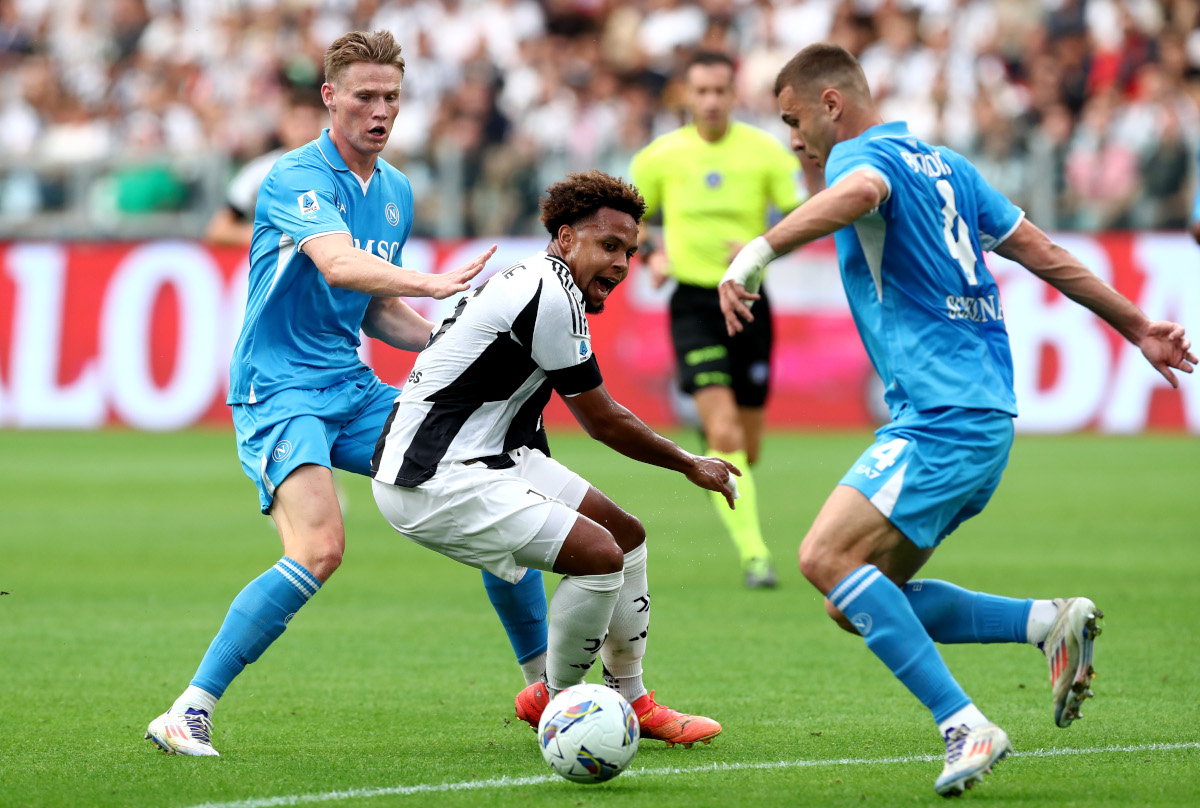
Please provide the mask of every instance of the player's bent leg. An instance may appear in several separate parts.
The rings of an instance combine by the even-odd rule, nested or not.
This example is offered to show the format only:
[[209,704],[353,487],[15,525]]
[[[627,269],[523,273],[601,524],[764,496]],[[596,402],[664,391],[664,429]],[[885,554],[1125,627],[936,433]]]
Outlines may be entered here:
[[212,744],[212,715],[217,701],[246,665],[255,662],[284,631],[293,615],[314,595],[340,562],[344,544],[340,513],[329,469],[307,463],[294,470],[277,488],[272,509],[286,554],[273,566],[248,584],[234,599],[221,626],[202,659],[189,686],[168,712],[151,721],[145,736],[166,752],[202,756],[217,756]]
[[648,552],[644,528],[639,520],[622,509],[595,487],[591,487],[578,507],[579,512],[609,529],[624,551],[624,580],[615,605],[607,637],[601,650],[605,682],[630,702],[639,718],[642,738],[681,744],[687,748],[697,741],[708,743],[721,731],[721,725],[712,719],[681,713],[654,701],[653,693],[648,693],[643,681],[642,661],[646,652],[651,601],[648,590],[647,567]]
[[[949,671],[933,643],[898,585],[917,571],[932,551],[915,546],[856,489],[840,485],[826,502],[802,544],[800,552],[801,572],[828,598],[834,612],[843,616],[878,658],[930,710],[943,735],[963,724],[971,730],[988,722],[981,712],[974,706]],[[887,574],[875,564],[875,560],[886,565]]]
[[305,464],[294,470],[276,489],[271,515],[275,520],[286,555],[297,561],[322,582],[326,581],[340,565],[345,547],[344,527],[331,469],[313,464]]
[[[553,571],[564,576],[550,601],[547,659],[545,679],[529,685],[518,694],[515,700],[517,717],[535,728],[548,701],[561,690],[583,681],[605,641],[618,595],[623,583],[624,554],[609,532],[586,516],[578,515],[553,562]],[[515,558],[524,561],[518,553]]]
[[580,513],[607,530],[622,550],[626,554],[643,545],[646,540],[645,530],[640,520],[620,507],[601,491],[593,486],[589,486],[587,492],[576,509]]

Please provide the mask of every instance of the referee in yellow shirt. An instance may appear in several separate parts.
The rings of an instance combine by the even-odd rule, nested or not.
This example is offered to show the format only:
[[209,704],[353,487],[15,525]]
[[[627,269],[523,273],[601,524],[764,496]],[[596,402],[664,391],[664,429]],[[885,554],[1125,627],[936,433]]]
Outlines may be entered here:
[[712,499],[738,551],[747,587],[773,587],[777,581],[770,554],[762,538],[752,467],[758,459],[769,383],[772,333],[769,299],[765,296],[755,304],[755,318],[735,337],[728,337],[716,290],[732,256],[765,227],[770,205],[786,214],[802,201],[798,191],[799,160],[771,134],[730,118],[734,100],[734,63],[725,54],[702,52],[692,58],[686,70],[687,103],[693,123],[659,137],[635,155],[631,167],[632,179],[646,200],[648,217],[661,208],[663,221],[663,244],[654,244],[644,229],[641,253],[658,288],[671,276],[678,282],[670,302],[671,333],[683,391],[695,400],[709,454],[731,461],[744,472],[738,481],[740,497],[733,511],[719,495]]

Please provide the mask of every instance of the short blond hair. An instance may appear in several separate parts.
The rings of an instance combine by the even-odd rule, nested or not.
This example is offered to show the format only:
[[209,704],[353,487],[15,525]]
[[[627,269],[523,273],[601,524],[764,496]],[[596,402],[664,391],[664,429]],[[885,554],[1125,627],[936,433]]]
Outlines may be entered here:
[[393,65],[399,69],[402,79],[404,75],[405,61],[401,53],[401,48],[389,30],[379,30],[371,32],[350,32],[340,37],[331,44],[325,54],[325,82],[332,84],[336,83],[351,64],[360,62],[383,65]]

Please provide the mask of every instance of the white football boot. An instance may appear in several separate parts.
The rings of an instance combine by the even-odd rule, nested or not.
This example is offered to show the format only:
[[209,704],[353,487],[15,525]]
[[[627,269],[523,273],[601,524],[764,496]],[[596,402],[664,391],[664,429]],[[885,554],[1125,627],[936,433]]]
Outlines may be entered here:
[[220,756],[211,743],[212,723],[207,712],[189,708],[184,714],[167,712],[152,721],[149,725],[145,736],[168,754],[179,754],[193,756]]
[[1091,600],[1081,597],[1068,599],[1057,598],[1053,601],[1058,607],[1058,613],[1042,647],[1048,662],[1054,707],[1054,719],[1057,726],[1066,728],[1080,716],[1079,708],[1083,701],[1094,695],[1089,686],[1095,673],[1092,665],[1094,642],[1101,630],[1096,621],[1104,616]]
[[944,768],[934,785],[935,791],[945,797],[958,796],[983,780],[983,775],[990,772],[993,765],[1012,751],[1007,734],[995,724],[988,723],[970,730],[965,724],[952,729],[946,735],[946,760]]

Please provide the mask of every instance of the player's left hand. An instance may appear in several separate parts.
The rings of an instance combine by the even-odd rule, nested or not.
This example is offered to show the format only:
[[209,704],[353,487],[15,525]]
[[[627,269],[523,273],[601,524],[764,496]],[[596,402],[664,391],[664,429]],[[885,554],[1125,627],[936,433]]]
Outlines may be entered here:
[[734,501],[736,493],[736,487],[735,476],[741,476],[741,472],[736,466],[721,458],[697,456],[693,467],[686,472],[687,478],[696,485],[707,490],[714,491],[723,495],[731,509],[735,508]]
[[498,245],[494,244],[470,262],[448,273],[426,276],[431,279],[430,297],[440,300],[470,289],[470,283],[482,270],[488,261],[497,250]]
[[1197,355],[1190,351],[1191,343],[1186,337],[1184,326],[1168,321],[1152,321],[1147,328],[1146,333],[1137,343],[1148,362],[1166,378],[1173,388],[1178,388],[1178,380],[1172,368],[1188,373],[1192,372],[1198,361]]
[[723,280],[718,288],[720,307],[725,320],[728,334],[733,336],[742,331],[744,327],[742,321],[753,322],[754,318],[749,305],[761,298],[761,294],[749,293],[742,284],[732,280]]

